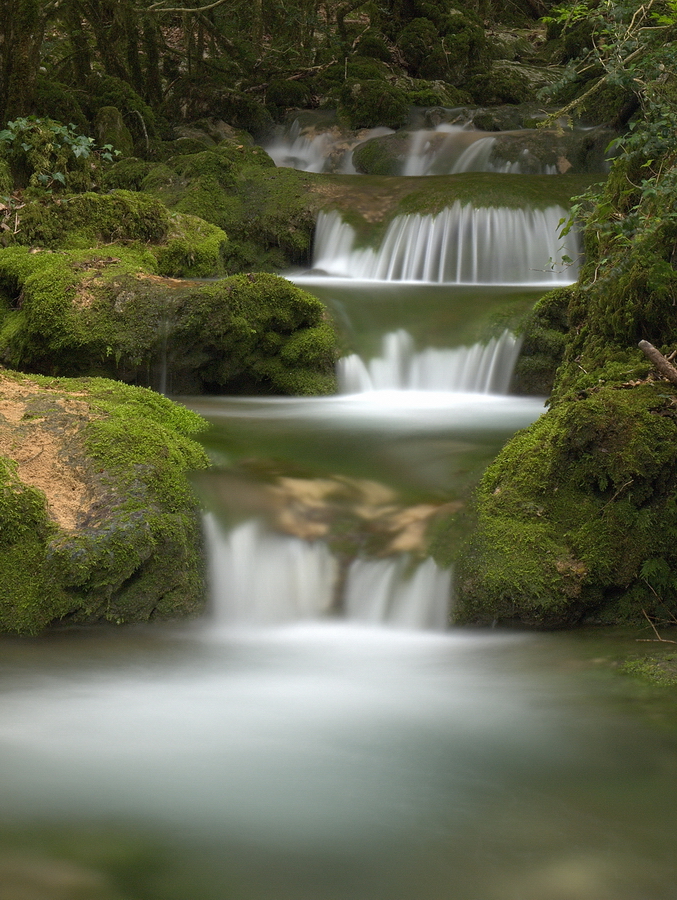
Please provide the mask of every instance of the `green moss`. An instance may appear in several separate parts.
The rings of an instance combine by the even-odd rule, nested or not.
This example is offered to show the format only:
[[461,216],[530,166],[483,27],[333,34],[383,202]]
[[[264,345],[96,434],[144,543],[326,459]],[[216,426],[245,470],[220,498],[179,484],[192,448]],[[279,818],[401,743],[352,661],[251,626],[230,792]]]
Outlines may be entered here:
[[543,296],[525,318],[518,330],[523,340],[512,383],[512,389],[515,393],[548,396],[551,392],[557,370],[563,359],[569,327],[568,308],[573,292],[572,288],[561,288],[550,292]]
[[[74,530],[64,530],[48,519],[44,495],[18,482],[11,465],[0,459],[2,538],[0,542],[0,569],[5,587],[0,594],[0,630],[35,633],[58,619],[73,622],[109,621],[117,624],[192,615],[204,605],[203,560],[198,508],[187,477],[189,472],[207,466],[206,454],[191,437],[207,426],[199,416],[150,391],[100,379],[58,380],[32,376],[26,399],[28,420],[36,418],[49,434],[66,466],[74,466],[98,500],[82,516]],[[20,393],[23,379],[3,373],[4,378],[13,377]],[[77,408],[69,410],[75,396]]]
[[550,626],[576,623],[584,618],[605,622],[609,606],[618,611],[619,598],[628,597],[636,620],[642,607],[651,615],[665,602],[673,602],[674,588],[666,584],[662,602],[648,584],[646,562],[659,558],[672,568],[677,564],[674,539],[677,534],[677,506],[673,498],[677,481],[677,427],[672,396],[661,386],[646,384],[623,390],[605,385],[578,402],[559,404],[528,429],[518,434],[501,452],[482,480],[477,497],[478,527],[463,552],[459,578],[459,620],[464,621],[517,620],[524,623]]
[[107,106],[99,108],[94,124],[94,128],[97,139],[98,145],[102,147],[109,145],[124,157],[132,157],[134,148],[133,137],[124,122],[120,112],[115,106]]
[[142,194],[119,190],[106,194],[86,193],[57,197],[47,196],[29,203],[21,212],[21,229],[15,237],[16,243],[51,248],[85,249],[101,243],[105,244],[122,241],[159,242],[165,240],[170,228],[169,214],[165,207],[155,198]]
[[88,81],[82,103],[89,118],[93,121],[101,108],[114,107],[120,111],[126,126],[132,134],[136,155],[145,155],[149,153],[151,142],[158,138],[158,121],[152,109],[128,83],[114,76],[97,74],[92,76]]
[[107,190],[121,189],[136,191],[141,189],[142,182],[153,168],[153,164],[135,157],[128,157],[117,162],[108,169],[102,180],[102,186]]
[[509,70],[501,67],[501,71],[491,71],[473,76],[468,82],[466,87],[476,102],[480,104],[494,104],[501,103],[520,104],[535,99],[534,90],[531,80],[517,69]]
[[[168,388],[176,393],[198,393],[204,390],[241,390],[286,393],[325,393],[334,390],[333,369],[336,357],[336,335],[325,319],[326,311],[321,302],[277,276],[247,275],[207,284],[166,280],[147,274],[150,254],[113,246],[108,257],[92,251],[33,254],[24,248],[9,248],[0,258],[0,283],[10,295],[21,299],[21,308],[6,312],[0,328],[0,356],[8,365],[30,371],[71,376],[88,373],[101,374],[129,382],[162,386],[163,371],[169,371]],[[166,246],[166,258],[158,251],[160,264],[198,267],[201,257],[186,261],[186,238],[178,237]],[[221,254],[224,235],[213,228],[213,254]],[[180,222],[203,230],[205,224],[181,217]],[[201,233],[199,246],[209,246]]]
[[339,113],[347,120],[351,128],[375,127],[380,125],[396,129],[406,123],[410,104],[405,90],[384,80],[378,79],[368,79],[359,81],[347,81],[340,92]]
[[673,688],[677,686],[677,656],[673,654],[667,654],[660,659],[650,658],[641,658],[628,660],[619,668],[622,673],[633,676],[641,680],[657,686]]
[[[64,612],[66,607],[62,590],[52,590],[52,581],[45,563],[46,545],[55,529],[48,519],[44,496],[37,490],[21,483],[16,474],[16,465],[11,461],[0,456],[0,579],[0,628],[31,633],[39,631],[54,617]],[[45,602],[46,595],[50,602]]]
[[290,169],[278,169],[262,149],[233,141],[225,141],[213,149],[176,157],[152,168],[142,182],[142,189],[156,196],[172,210],[199,217],[223,229],[231,239],[227,254],[229,272],[250,268],[283,268],[308,262],[314,224],[314,206],[318,202],[309,196],[308,187],[313,177]]
[[158,262],[158,274],[174,277],[208,277],[225,274],[227,236],[221,229],[196,217],[175,213],[171,218],[171,228],[166,245],[159,246],[155,252]]
[[39,117],[47,117],[65,123],[74,123],[81,134],[90,134],[90,124],[83,111],[77,91],[67,85],[46,77],[40,74],[36,80],[34,107],[34,113]]
[[0,158],[0,196],[4,197],[9,196],[12,192],[14,187],[14,183],[11,171],[9,165],[6,160]]

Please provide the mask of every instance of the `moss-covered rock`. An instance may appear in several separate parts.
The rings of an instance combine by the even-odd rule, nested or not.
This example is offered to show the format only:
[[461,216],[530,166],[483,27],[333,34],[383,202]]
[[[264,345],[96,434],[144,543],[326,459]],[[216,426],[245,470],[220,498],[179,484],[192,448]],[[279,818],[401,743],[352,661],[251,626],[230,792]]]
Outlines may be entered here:
[[549,168],[561,174],[579,174],[605,172],[608,167],[606,159],[608,145],[618,135],[610,129],[596,128],[587,130],[569,130],[562,132],[543,129],[526,130],[517,133],[497,135],[492,149],[491,160],[499,164],[503,162],[513,163],[519,162],[522,174],[539,174]]
[[204,564],[198,507],[188,481],[188,472],[208,465],[203,450],[191,437],[206,425],[198,416],[149,391],[99,379],[57,380],[0,371],[0,632],[35,633],[54,623],[133,622],[178,618],[197,614],[205,605]]
[[339,112],[348,122],[351,128],[360,128],[381,126],[397,128],[405,124],[408,116],[410,102],[405,90],[384,80],[368,79],[361,81],[347,82],[341,91],[340,98]]
[[128,160],[115,165],[107,177],[107,184],[141,188],[144,193],[152,195],[173,211],[200,217],[228,233],[227,268],[230,272],[252,269],[265,270],[287,268],[294,264],[308,264],[319,195],[310,195],[308,188],[313,179],[309,174],[290,169],[277,168],[264,150],[235,140],[227,140],[212,149],[176,156],[147,168]]
[[144,243],[158,243],[166,239],[170,228],[170,214],[160,201],[146,194],[123,191],[113,191],[107,194],[88,192],[57,197],[47,194],[27,204],[21,211],[21,228],[13,238],[16,243],[53,249],[60,247],[84,249],[102,243],[106,244],[118,241],[134,241]]
[[544,295],[525,318],[518,330],[522,339],[522,345],[513,376],[511,387],[513,393],[524,395],[550,396],[557,370],[563,360],[569,328],[568,307],[573,291],[569,288],[559,288]]
[[[305,394],[331,393],[335,388],[333,371],[336,357],[336,336],[322,303],[285,280],[272,275],[242,275],[206,284],[163,278],[148,272],[156,258],[144,251],[112,246],[105,255],[96,251],[65,251],[35,254],[24,248],[9,248],[0,257],[0,285],[6,297],[0,328],[0,355],[7,364],[19,369],[57,375],[98,374],[178,393],[199,393],[205,390]],[[187,252],[181,236],[160,252],[157,265],[176,266],[176,256]]]
[[[210,277],[224,274],[227,260],[227,236],[220,228],[194,216],[170,212],[159,200],[147,194],[121,190],[114,190],[106,194],[86,193],[56,197],[46,194],[21,206],[21,227],[17,232],[7,231],[4,236],[5,244],[27,245],[35,249],[85,249],[119,243],[140,251],[151,271],[174,277]],[[135,158],[121,162],[120,176],[138,177],[138,168],[145,172],[147,164]]]
[[495,62],[489,70],[473,76],[465,86],[479,104],[493,104],[508,103],[521,104],[535,101],[540,90],[554,82],[556,75],[545,69],[523,63],[501,60]]
[[134,141],[130,131],[125,124],[120,112],[115,106],[99,108],[94,124],[94,129],[99,147],[109,145],[125,157],[132,156],[134,151]]
[[478,496],[478,525],[462,555],[458,580],[457,620],[472,623],[511,622],[550,627],[575,624],[583,620],[608,623],[641,618],[643,608],[650,615],[665,614],[665,605],[675,604],[675,590],[671,573],[677,565],[677,503],[677,395],[660,383],[624,387],[603,386],[575,402],[559,404],[509,443],[483,477]]

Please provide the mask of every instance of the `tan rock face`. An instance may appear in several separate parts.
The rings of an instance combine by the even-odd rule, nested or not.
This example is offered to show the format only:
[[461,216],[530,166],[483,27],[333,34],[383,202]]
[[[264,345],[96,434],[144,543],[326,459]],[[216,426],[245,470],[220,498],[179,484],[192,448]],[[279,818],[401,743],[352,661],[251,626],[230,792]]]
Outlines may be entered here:
[[46,497],[50,517],[65,530],[72,531],[86,517],[94,501],[94,497],[84,478],[83,470],[73,458],[73,439],[89,417],[89,406],[77,393],[64,397],[61,389],[48,410],[45,403],[45,391],[49,396],[49,389],[27,378],[17,380],[0,372],[0,455],[13,459],[17,465],[17,472],[21,481],[42,491]]

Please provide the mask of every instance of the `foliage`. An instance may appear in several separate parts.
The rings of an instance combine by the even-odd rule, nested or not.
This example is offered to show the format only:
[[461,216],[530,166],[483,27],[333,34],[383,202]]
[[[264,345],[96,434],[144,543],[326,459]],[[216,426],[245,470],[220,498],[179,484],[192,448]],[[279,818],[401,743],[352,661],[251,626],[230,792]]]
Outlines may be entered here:
[[0,152],[7,160],[19,185],[50,189],[69,186],[85,187],[90,179],[84,165],[93,155],[100,161],[112,162],[119,152],[109,145],[97,149],[93,138],[79,133],[74,124],[64,125],[51,119],[41,119],[33,117],[23,117],[7,123],[6,128],[0,131]]

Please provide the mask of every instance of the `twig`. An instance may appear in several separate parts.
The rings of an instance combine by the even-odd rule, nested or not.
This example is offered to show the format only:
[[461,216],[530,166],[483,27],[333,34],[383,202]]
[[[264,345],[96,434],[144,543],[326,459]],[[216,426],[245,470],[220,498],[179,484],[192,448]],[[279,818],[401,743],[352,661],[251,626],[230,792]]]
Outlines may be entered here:
[[660,374],[672,383],[677,385],[677,369],[649,342],[645,340],[641,340],[638,345],[647,358],[652,362]]
[[[662,638],[659,633],[654,623],[653,623],[644,609],[641,610],[652,628],[656,636],[656,639],[636,639],[636,642],[661,642],[668,643],[677,644],[677,641]],[[650,585],[648,585],[653,592],[656,593]]]
[[633,483],[634,479],[631,479],[620,487],[603,507],[600,511],[600,515],[606,508],[609,505],[613,502],[624,489]]

